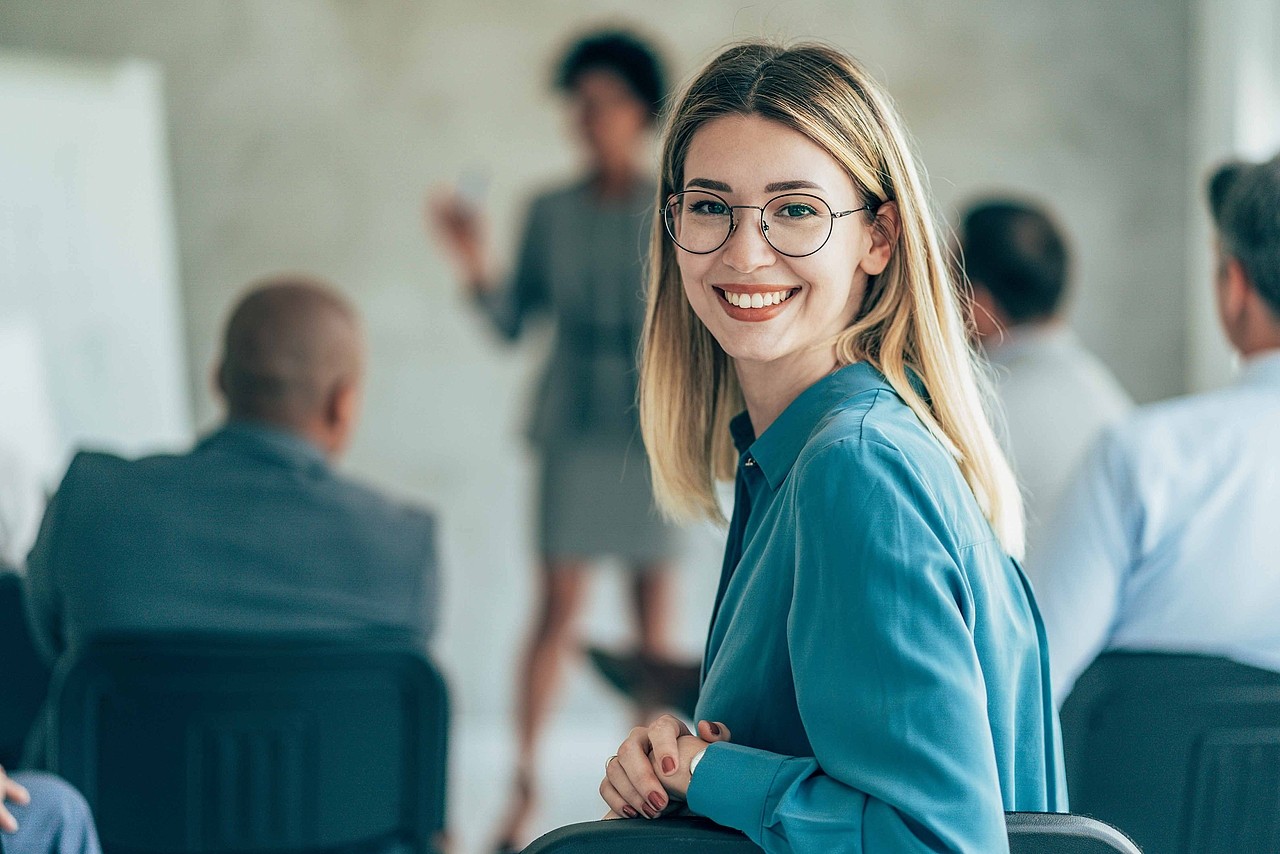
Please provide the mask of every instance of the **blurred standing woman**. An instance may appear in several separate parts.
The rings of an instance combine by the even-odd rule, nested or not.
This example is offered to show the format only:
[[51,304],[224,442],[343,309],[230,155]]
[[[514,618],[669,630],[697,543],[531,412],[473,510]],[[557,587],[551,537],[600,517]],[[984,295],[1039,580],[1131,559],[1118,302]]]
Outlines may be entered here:
[[735,475],[737,497],[705,656],[696,734],[670,715],[633,731],[606,765],[601,794],[617,816],[654,818],[681,800],[691,811],[743,831],[768,852],[1007,852],[1004,810],[1062,810],[1066,805],[1043,629],[1030,588],[1014,560],[1023,540],[1020,496],[984,414],[980,387],[922,178],[890,99],[853,59],[830,47],[747,44],[722,52],[691,84],[672,112],[662,154],[663,220],[656,225],[642,365],[641,419],[660,501],[679,516],[718,516],[713,481]]
[[501,334],[510,341],[519,337],[530,319],[539,317],[555,321],[556,341],[536,398],[528,436],[541,456],[538,536],[541,555],[539,609],[521,668],[518,700],[519,754],[514,801],[500,834],[504,844],[517,849],[533,804],[533,763],[538,737],[546,721],[583,596],[589,562],[606,555],[621,558],[633,572],[632,593],[642,655],[665,656],[669,581],[666,569],[675,545],[675,534],[654,509],[646,458],[639,440],[636,407],[636,357],[644,312],[642,267],[657,187],[644,166],[651,131],[664,93],[664,76],[654,50],[629,33],[602,31],[573,44],[560,63],[557,85],[567,96],[587,168],[580,180],[536,197],[529,212],[516,270],[508,286],[500,287],[492,274],[478,214],[458,197],[436,201],[432,210],[434,226],[461,269],[467,287]]

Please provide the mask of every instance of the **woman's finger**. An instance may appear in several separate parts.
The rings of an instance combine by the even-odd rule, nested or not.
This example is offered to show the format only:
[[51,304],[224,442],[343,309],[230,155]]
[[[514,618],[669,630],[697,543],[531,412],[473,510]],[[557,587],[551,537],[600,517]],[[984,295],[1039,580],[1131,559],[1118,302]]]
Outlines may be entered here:
[[624,773],[630,783],[636,790],[640,798],[637,809],[648,817],[654,817],[666,807],[668,799],[665,789],[653,771],[650,758],[652,744],[650,738],[651,727],[637,727],[618,749],[618,759],[609,764]]
[[680,761],[678,738],[692,733],[683,722],[671,715],[663,715],[649,726],[651,766],[659,770],[663,776],[670,776],[678,772]]
[[727,726],[723,722],[707,721],[703,720],[698,722],[697,727],[699,738],[709,743],[723,742],[727,742],[731,741],[731,734]]
[[637,817],[637,813],[618,792],[609,779],[605,778],[600,784],[599,791],[602,798],[609,807],[610,813],[605,818],[611,815],[615,817],[621,816],[631,818]]
[[656,813],[645,797],[632,782],[622,767],[620,759],[615,758],[606,765],[606,781],[612,785],[615,790],[627,805],[626,809],[619,813],[629,818],[634,818],[642,815],[647,818],[652,818]]

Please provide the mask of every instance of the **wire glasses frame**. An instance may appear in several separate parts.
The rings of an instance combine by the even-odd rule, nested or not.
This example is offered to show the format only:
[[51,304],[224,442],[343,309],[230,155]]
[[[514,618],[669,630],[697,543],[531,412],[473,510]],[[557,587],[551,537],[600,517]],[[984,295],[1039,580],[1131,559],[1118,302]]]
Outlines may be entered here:
[[[661,209],[665,231],[678,247],[691,254],[706,255],[719,250],[728,240],[738,225],[736,210],[747,209],[760,211],[760,234],[774,250],[787,257],[800,258],[815,254],[825,246],[834,230],[835,220],[858,212],[875,209],[875,204],[835,213],[824,199],[815,195],[804,193],[784,193],[769,199],[763,206],[747,205],[731,205],[722,197],[706,190],[687,190],[672,194]],[[687,237],[684,243],[679,236],[685,215],[697,219],[703,237],[713,239],[719,234],[719,241],[709,248],[698,248],[686,244],[695,242]],[[778,231],[778,238],[800,240],[805,247],[816,242],[814,248],[798,252],[779,247],[770,236],[771,229]],[[781,213],[794,206],[811,208],[811,213],[795,215]],[[825,233],[813,223],[813,219],[825,219]],[[795,224],[785,221],[795,218]]]

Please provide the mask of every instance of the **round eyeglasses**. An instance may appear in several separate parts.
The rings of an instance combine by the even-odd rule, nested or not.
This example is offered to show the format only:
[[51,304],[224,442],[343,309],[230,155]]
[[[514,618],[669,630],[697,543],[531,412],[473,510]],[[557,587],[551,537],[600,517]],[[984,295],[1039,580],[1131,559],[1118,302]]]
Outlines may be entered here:
[[814,254],[824,246],[831,236],[835,219],[874,208],[870,205],[835,213],[821,197],[802,193],[790,193],[771,198],[764,206],[732,205],[717,194],[701,190],[689,190],[672,194],[662,209],[665,230],[678,247],[693,254],[709,254],[721,248],[738,225],[735,210],[748,209],[760,211],[760,228],[762,235],[772,248],[784,256],[799,258]]

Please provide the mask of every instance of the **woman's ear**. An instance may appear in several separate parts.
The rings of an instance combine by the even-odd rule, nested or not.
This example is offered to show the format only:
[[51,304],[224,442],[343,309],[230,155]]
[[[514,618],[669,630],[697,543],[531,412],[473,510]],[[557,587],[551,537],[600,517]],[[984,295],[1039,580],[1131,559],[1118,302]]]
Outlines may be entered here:
[[883,272],[891,259],[900,231],[900,221],[898,208],[895,201],[885,201],[877,208],[875,218],[869,229],[872,243],[859,266],[868,276],[876,276]]

